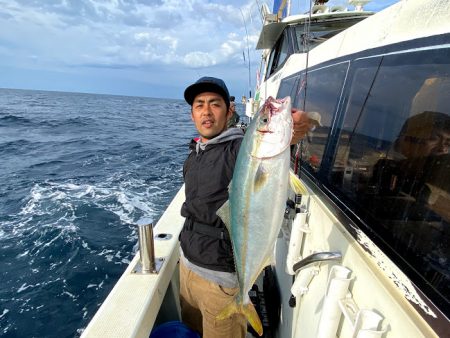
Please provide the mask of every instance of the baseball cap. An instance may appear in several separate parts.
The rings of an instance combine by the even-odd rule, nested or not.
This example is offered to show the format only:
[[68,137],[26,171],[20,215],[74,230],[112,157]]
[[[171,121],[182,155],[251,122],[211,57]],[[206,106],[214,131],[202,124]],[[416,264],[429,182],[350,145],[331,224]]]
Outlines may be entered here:
[[212,77],[202,77],[193,84],[189,86],[185,89],[184,96],[185,99],[188,104],[191,105],[198,94],[205,92],[213,92],[218,94],[222,96],[228,108],[230,105],[230,97],[228,89],[226,86],[224,81],[220,79]]

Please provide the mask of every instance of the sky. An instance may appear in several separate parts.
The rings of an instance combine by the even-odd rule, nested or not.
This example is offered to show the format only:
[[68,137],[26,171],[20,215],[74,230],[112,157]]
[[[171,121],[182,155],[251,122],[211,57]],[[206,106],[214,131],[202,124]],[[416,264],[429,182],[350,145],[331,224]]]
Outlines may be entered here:
[[[255,49],[262,23],[260,12],[261,5],[266,2],[271,9],[274,1],[251,0],[23,0],[0,0],[0,88],[32,89],[181,99],[185,88],[202,76],[213,76],[221,78],[226,82],[231,94],[239,98],[252,92],[255,85],[255,73],[259,65],[261,52]],[[399,0],[374,0],[365,6],[366,10],[378,11]],[[307,0],[292,0],[291,14],[305,12]],[[335,0],[344,4],[345,0]]]

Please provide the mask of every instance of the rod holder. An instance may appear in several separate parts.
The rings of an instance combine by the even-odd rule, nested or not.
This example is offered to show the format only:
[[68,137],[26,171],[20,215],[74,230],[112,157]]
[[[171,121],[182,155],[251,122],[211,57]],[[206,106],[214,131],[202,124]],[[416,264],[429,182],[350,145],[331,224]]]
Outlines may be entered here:
[[153,273],[157,273],[156,269],[154,248],[153,225],[153,220],[148,218],[144,218],[137,221],[138,230],[139,246],[141,269],[141,273],[146,274]]

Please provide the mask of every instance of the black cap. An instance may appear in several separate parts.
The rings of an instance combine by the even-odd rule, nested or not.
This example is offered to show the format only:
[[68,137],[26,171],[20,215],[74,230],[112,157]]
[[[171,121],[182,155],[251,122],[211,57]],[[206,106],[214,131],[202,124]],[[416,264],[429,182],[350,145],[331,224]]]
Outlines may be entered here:
[[228,89],[226,86],[224,81],[220,79],[212,77],[202,77],[193,84],[186,88],[184,93],[184,97],[186,101],[189,105],[192,105],[193,101],[198,94],[205,92],[213,92],[218,94],[222,96],[228,108],[230,105],[230,97]]

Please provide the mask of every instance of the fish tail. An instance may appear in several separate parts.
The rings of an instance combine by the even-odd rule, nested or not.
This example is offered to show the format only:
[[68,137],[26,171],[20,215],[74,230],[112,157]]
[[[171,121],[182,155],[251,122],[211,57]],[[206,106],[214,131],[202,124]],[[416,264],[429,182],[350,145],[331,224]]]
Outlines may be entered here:
[[263,333],[263,327],[261,321],[257,312],[253,304],[250,302],[246,304],[237,304],[234,300],[224,308],[216,317],[216,319],[221,320],[225,319],[229,317],[235,313],[239,313],[244,315],[247,320],[253,328],[261,337]]
[[299,178],[291,169],[289,172],[290,180],[289,178],[291,189],[296,193],[294,194],[308,195],[308,191]]

